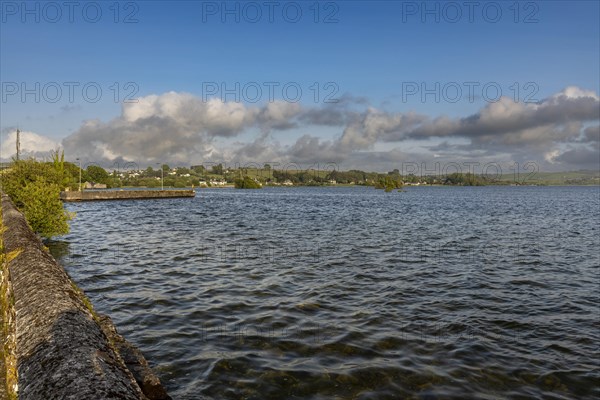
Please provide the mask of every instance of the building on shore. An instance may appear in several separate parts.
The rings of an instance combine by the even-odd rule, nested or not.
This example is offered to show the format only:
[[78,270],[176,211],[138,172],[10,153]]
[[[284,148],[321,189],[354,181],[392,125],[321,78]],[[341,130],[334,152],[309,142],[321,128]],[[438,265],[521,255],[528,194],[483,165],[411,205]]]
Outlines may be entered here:
[[102,183],[91,182],[87,182],[87,180],[84,184],[84,189],[107,189],[107,185]]

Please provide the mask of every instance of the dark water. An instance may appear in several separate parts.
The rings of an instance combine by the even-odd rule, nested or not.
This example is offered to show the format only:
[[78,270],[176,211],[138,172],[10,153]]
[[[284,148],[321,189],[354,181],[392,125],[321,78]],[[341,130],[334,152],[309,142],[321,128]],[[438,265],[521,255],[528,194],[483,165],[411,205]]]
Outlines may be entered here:
[[531,398],[598,398],[600,394],[600,322],[599,318],[600,262],[600,189],[596,187],[490,187],[468,188],[434,187],[387,193],[368,188],[277,188],[254,191],[203,189],[195,199],[100,202],[69,204],[67,209],[78,212],[69,236],[51,246],[75,281],[85,290],[99,312],[110,314],[123,335],[139,346],[158,371],[174,398],[264,399]]

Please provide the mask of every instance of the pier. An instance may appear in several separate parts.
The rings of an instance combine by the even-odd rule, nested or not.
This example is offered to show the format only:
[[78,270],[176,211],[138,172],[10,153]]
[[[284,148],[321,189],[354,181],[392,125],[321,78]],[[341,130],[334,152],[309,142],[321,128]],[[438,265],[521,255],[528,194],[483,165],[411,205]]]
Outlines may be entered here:
[[165,198],[176,198],[195,197],[195,190],[93,190],[91,191],[75,191],[61,192],[60,197],[62,201],[67,202],[92,201],[118,200],[160,199]]

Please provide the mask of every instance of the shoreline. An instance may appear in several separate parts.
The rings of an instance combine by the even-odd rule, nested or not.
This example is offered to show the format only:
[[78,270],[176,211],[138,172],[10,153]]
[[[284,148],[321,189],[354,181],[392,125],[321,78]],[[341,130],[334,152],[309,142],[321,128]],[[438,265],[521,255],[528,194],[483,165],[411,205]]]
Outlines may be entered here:
[[[49,252],[40,239],[31,229],[22,213],[18,211],[8,196],[3,193],[0,211],[2,231],[0,239],[2,243],[2,282],[9,284],[9,301],[2,301],[3,341],[14,338],[15,342],[7,352],[4,346],[1,356],[6,362],[0,364],[4,372],[0,376],[5,382],[2,386],[9,391],[0,390],[4,397],[37,400],[53,398],[104,398],[111,392],[111,398],[163,400],[171,399],[139,349],[122,337],[109,317],[96,312],[90,300]],[[3,294],[8,293],[3,284]]]
[[[505,184],[483,185],[452,185],[436,184],[414,185],[403,185],[403,189],[411,187],[600,187],[600,183],[596,184],[575,184],[571,185],[565,184]],[[336,188],[346,188],[350,187],[363,188],[374,188],[374,186],[364,185],[342,184],[338,184],[336,185],[263,185],[262,188]],[[225,185],[227,186],[196,187],[198,186],[182,188],[170,188],[167,190],[180,190],[178,191],[189,190],[220,189],[235,189],[234,185]],[[141,187],[124,186],[124,187],[112,189],[100,189],[86,190],[89,191],[116,191],[120,189],[124,191],[127,190],[147,190],[160,191],[160,189],[145,187]]]

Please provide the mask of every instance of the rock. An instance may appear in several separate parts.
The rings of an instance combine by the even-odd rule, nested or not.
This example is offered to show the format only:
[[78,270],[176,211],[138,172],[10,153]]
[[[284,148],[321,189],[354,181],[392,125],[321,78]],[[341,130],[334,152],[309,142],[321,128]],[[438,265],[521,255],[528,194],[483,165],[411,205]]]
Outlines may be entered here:
[[150,400],[170,400],[171,398],[162,385],[159,379],[154,373],[140,350],[123,338],[117,331],[110,317],[103,315],[99,315],[99,322],[102,329],[121,357],[125,365],[131,372],[135,380],[146,397]]

